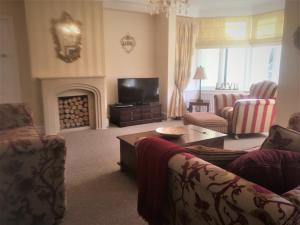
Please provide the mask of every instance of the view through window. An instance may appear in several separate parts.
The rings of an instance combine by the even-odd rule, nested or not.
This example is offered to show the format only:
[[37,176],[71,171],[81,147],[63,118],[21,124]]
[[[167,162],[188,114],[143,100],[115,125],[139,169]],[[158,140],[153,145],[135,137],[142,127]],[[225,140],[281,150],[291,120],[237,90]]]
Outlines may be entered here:
[[[192,72],[195,71],[196,66],[204,66],[208,78],[202,82],[203,89],[210,90],[216,89],[217,83],[227,83],[231,84],[236,83],[235,87],[241,90],[249,90],[251,84],[265,80],[270,80],[278,83],[280,65],[281,49],[281,45],[269,45],[267,46],[256,46],[237,48],[222,48],[200,49],[196,50],[195,58]],[[190,82],[186,90],[197,90],[199,89],[197,80],[193,80],[193,73]]]

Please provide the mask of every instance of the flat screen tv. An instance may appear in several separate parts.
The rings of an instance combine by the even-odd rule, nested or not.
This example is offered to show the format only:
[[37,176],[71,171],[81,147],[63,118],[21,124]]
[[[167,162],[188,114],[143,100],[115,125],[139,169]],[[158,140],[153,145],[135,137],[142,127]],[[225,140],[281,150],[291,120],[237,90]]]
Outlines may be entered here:
[[119,103],[124,104],[136,104],[134,105],[155,103],[159,102],[159,79],[157,78],[128,78],[124,79],[118,79],[118,97]]

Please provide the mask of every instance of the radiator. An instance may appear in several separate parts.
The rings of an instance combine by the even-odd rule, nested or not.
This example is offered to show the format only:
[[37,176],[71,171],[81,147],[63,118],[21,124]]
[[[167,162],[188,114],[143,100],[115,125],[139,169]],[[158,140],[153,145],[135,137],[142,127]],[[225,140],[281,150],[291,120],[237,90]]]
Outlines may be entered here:
[[[221,94],[242,94],[247,93],[243,91],[229,90],[205,90],[201,92],[201,99],[206,100],[208,100],[210,103],[209,112],[215,112],[214,97],[214,95]],[[187,109],[189,105],[190,100],[191,101],[196,101],[199,95],[199,91],[197,90],[189,90],[184,92],[184,98]],[[206,111],[206,107],[204,106],[203,108],[201,105],[200,110],[200,111],[204,112]]]

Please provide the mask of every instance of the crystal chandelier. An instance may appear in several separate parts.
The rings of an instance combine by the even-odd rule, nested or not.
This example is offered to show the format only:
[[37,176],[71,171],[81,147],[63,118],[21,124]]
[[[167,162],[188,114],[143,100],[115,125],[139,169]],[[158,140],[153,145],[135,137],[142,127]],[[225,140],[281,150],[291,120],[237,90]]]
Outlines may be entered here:
[[148,4],[147,7],[151,15],[156,14],[164,14],[168,17],[171,11],[173,11],[180,14],[180,13],[184,13],[187,14],[187,9],[189,5],[189,0],[146,0]]

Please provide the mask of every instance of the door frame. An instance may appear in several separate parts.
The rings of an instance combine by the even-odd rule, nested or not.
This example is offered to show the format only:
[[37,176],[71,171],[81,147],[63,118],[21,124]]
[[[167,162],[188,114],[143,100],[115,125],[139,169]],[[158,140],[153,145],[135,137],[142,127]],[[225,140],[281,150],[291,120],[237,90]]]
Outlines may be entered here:
[[15,33],[14,25],[14,21],[13,16],[0,16],[0,20],[6,20],[7,22],[9,33],[9,40],[10,38],[9,45],[9,53],[8,57],[11,57],[12,62],[13,66],[9,69],[13,69],[12,71],[12,75],[13,73],[15,77],[14,78],[17,83],[15,84],[14,88],[17,89],[15,98],[15,102],[22,102],[21,81],[21,79],[19,67],[19,61],[17,47],[17,43]]

